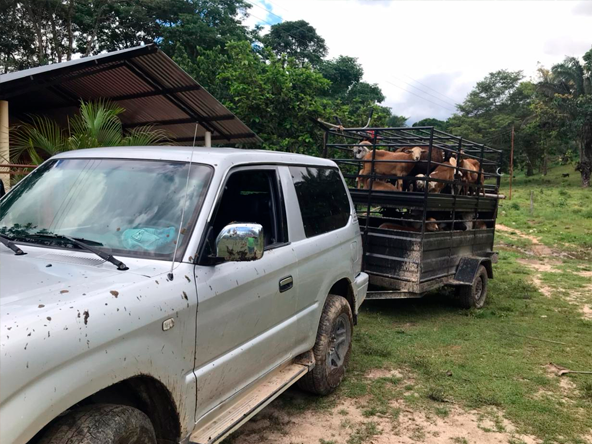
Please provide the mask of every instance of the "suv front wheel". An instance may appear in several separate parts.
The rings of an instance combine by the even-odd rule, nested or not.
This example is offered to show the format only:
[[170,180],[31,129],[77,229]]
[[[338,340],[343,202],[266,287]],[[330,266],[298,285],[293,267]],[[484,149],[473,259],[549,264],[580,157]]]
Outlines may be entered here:
[[330,294],[325,302],[313,351],[316,363],[314,368],[309,373],[299,380],[298,384],[301,389],[320,395],[326,395],[334,391],[339,385],[344,376],[350,358],[353,327],[353,319],[350,306],[346,299],[336,295]]
[[144,413],[137,409],[129,406],[105,404],[96,404],[74,409],[55,420],[40,437],[38,444],[157,444],[155,432],[150,420]]

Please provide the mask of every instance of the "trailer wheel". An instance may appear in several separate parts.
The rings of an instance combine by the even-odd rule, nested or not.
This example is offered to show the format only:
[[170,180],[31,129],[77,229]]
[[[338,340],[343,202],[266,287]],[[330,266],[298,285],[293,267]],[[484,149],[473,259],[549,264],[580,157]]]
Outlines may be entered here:
[[484,306],[487,294],[488,284],[488,276],[487,271],[483,265],[480,265],[477,273],[473,281],[472,285],[457,287],[456,294],[460,304],[464,308],[475,308],[479,309]]
[[54,421],[40,437],[38,444],[157,444],[155,432],[150,419],[141,411],[133,407],[109,404],[95,404],[72,410]]
[[315,367],[307,374],[298,381],[298,386],[305,391],[320,395],[326,395],[332,392],[338,387],[344,376],[350,357],[353,326],[353,319],[350,306],[346,299],[336,295],[330,294],[325,303],[322,314],[313,351],[316,363]]

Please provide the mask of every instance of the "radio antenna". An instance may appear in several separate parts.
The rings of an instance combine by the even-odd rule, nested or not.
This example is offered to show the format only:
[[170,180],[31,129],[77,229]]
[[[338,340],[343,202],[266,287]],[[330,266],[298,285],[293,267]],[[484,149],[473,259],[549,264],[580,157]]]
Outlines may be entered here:
[[185,210],[187,202],[188,191],[189,181],[196,140],[197,132],[198,128],[198,124],[196,124],[195,129],[193,142],[188,169],[186,181],[185,192],[180,222],[172,260],[170,273],[169,271],[167,278],[172,281],[174,278],[173,271],[174,269],[176,256],[179,244],[184,220]]

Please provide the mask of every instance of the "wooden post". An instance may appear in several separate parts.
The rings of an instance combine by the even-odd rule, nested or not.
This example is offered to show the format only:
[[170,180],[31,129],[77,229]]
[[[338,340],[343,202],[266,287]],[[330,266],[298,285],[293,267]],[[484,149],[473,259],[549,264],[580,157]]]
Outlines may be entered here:
[[[0,100],[0,163],[9,164],[10,162],[9,147],[9,112],[8,101]],[[9,169],[4,167],[0,169],[0,180],[4,181],[4,187],[7,192],[10,188],[10,178]]]
[[533,197],[534,193],[531,189],[530,196],[530,215],[534,214],[533,213],[534,208],[533,201]]
[[512,198],[512,189],[513,171],[513,167],[514,147],[514,125],[512,126],[511,137],[511,145],[510,166],[510,173],[509,194],[509,200],[513,199]]

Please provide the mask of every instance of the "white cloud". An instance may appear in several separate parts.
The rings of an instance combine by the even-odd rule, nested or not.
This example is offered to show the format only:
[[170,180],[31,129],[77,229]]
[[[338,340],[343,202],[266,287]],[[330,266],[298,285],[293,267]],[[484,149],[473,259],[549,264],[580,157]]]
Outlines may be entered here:
[[[448,102],[460,102],[475,84],[490,72],[500,69],[521,70],[529,77],[535,74],[538,62],[548,67],[562,60],[564,55],[581,56],[592,44],[590,8],[591,2],[559,1],[555,2],[441,1],[372,1],[266,0],[268,6],[285,20],[303,19],[309,22],[327,42],[330,57],[345,55],[357,57],[365,68],[365,80],[380,85],[387,98],[385,104],[392,107],[394,113],[409,116],[411,122],[427,117],[447,118],[452,112],[453,106],[409,86],[407,82]],[[265,12],[258,8],[252,8],[252,12],[262,17]],[[414,82],[418,80],[446,97]]]
[[559,36],[555,38],[547,40],[544,45],[544,53],[555,56],[561,59],[565,56],[570,56],[581,57],[585,52],[591,48],[592,42],[583,40],[576,40],[571,36],[565,35],[563,36]]
[[573,13],[577,15],[583,15],[592,16],[592,3],[588,0],[584,1],[580,1],[582,2],[577,3],[573,9]]

